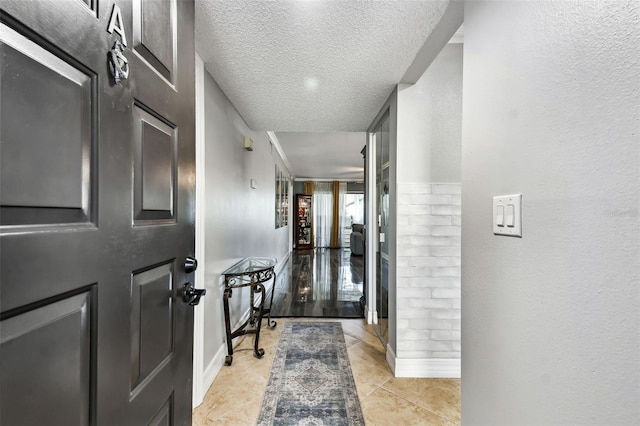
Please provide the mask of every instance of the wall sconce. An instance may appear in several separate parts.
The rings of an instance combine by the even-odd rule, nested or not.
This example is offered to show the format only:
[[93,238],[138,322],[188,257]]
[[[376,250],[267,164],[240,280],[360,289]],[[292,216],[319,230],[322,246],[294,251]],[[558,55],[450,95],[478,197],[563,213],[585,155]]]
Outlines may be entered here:
[[244,146],[245,150],[249,151],[253,151],[253,140],[249,137],[245,137],[244,140]]

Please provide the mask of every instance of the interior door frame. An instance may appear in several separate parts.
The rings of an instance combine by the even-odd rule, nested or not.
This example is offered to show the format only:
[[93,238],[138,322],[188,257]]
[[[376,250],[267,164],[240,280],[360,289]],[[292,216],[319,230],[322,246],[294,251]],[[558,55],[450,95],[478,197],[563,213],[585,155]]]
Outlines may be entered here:
[[396,358],[393,349],[395,345],[395,316],[396,308],[395,297],[396,251],[396,231],[395,227],[396,207],[396,155],[395,151],[396,143],[398,105],[397,101],[399,86],[396,86],[390,94],[367,130],[367,164],[366,189],[369,194],[367,202],[367,218],[366,238],[368,242],[375,242],[366,245],[366,264],[368,280],[367,285],[368,292],[367,299],[367,319],[369,324],[377,324],[376,287],[377,283],[376,270],[376,258],[378,239],[376,199],[377,195],[376,180],[377,167],[376,162],[376,139],[375,132],[381,124],[385,114],[389,113],[390,126],[389,131],[389,215],[390,219],[388,235],[384,236],[388,239],[389,245],[388,284],[389,288],[388,299],[388,327],[387,342],[384,342],[388,357]]
[[[195,225],[195,258],[204,261],[205,257],[205,238],[203,232],[198,232],[204,229],[205,205],[204,201],[205,193],[205,158],[204,154],[205,144],[205,119],[204,62],[196,51],[195,58],[195,74],[196,120],[195,124],[196,144]],[[194,307],[193,366],[193,391],[192,404],[193,408],[199,406],[203,401],[209,386],[205,385],[204,346],[205,337],[204,322],[204,305],[200,304]],[[195,272],[195,281],[201,289],[205,287],[205,268],[202,261],[200,266]]]
[[365,178],[365,189],[368,195],[366,199],[367,204],[366,208],[365,229],[367,245],[365,243],[365,262],[367,281],[366,319],[368,324],[377,324],[377,306],[376,302],[377,298],[376,288],[377,282],[376,270],[377,236],[377,212],[375,208],[376,180],[375,170],[376,168],[376,137],[375,128],[379,121],[375,121],[367,132],[367,151],[366,155],[367,167],[366,166],[367,174]]

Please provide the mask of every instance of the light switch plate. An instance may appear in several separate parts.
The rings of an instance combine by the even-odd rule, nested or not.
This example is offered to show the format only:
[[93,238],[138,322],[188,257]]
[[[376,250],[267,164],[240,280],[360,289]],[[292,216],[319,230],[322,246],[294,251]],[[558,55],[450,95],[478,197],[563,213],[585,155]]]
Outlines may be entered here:
[[[522,194],[513,194],[509,195],[497,196],[493,197],[493,233],[496,235],[501,235],[517,237],[522,237]],[[507,218],[511,206],[513,206],[514,218],[513,226],[509,226]],[[499,206],[502,206],[502,223],[498,223],[499,213]]]

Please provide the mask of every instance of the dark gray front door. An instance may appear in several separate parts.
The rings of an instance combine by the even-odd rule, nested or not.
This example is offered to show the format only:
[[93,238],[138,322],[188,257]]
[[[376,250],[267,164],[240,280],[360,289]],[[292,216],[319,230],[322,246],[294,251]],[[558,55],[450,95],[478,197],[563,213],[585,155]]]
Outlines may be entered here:
[[[0,423],[4,425],[155,425],[191,423],[193,308],[182,301],[182,287],[194,277],[184,271],[184,261],[194,251],[194,10],[192,0],[1,0],[0,206]],[[129,77],[117,85],[109,73],[108,53],[116,41],[126,42],[124,53],[129,65]]]

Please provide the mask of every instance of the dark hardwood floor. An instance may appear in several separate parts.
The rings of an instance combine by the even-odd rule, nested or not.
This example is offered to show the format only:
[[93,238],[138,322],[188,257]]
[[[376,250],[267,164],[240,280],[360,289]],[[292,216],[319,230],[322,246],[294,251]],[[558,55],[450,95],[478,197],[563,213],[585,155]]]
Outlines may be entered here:
[[363,256],[351,256],[351,252],[347,249],[323,249],[294,250],[289,259],[288,263],[279,274],[275,288],[272,310],[272,317],[320,317],[343,318],[360,318],[364,315],[360,300],[363,295]]

